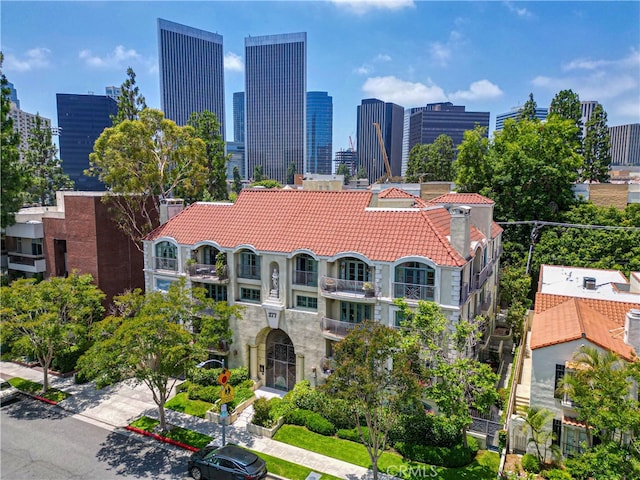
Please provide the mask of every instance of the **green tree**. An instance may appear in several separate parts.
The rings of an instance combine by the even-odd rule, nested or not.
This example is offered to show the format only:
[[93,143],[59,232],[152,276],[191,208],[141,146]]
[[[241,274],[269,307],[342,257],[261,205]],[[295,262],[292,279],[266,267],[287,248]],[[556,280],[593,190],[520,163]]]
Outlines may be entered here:
[[236,195],[239,194],[243,187],[242,180],[237,166],[234,166],[233,171],[233,184],[232,188]]
[[525,103],[523,107],[519,112],[518,116],[518,120],[524,120],[522,119],[533,121],[538,121],[536,116],[537,104],[534,99],[533,93],[530,93],[528,99]]
[[196,136],[195,130],[190,126],[179,127],[171,120],[166,119],[161,111],[148,108],[141,111],[138,120],[125,120],[113,127],[105,129],[94,145],[94,152],[90,154],[90,167],[84,174],[98,177],[106,186],[109,192],[104,199],[110,206],[115,221],[124,233],[134,240],[141,250],[141,238],[156,227],[159,214],[159,200],[170,198],[201,198],[205,192],[209,176],[204,142]]
[[23,204],[23,193],[30,185],[30,179],[23,164],[21,163],[19,154],[20,136],[14,129],[12,119],[9,115],[10,105],[8,82],[2,70],[3,55],[0,51],[0,79],[1,99],[0,122],[0,163],[1,167],[0,174],[0,229],[15,224],[15,214]]
[[581,181],[608,183],[609,177],[609,168],[611,163],[610,140],[609,129],[607,125],[607,115],[600,104],[597,104],[585,126],[586,131],[583,146],[584,166],[581,172]]
[[259,182],[263,180],[268,179],[264,176],[263,171],[263,166],[261,165],[257,165],[254,167],[253,178],[253,182]]
[[366,169],[363,165],[360,165],[357,170],[356,177],[358,179],[363,179],[368,177]]
[[570,88],[566,90],[562,90],[555,95],[550,104],[548,116],[555,116],[559,118],[571,121],[576,128],[574,135],[572,139],[574,143],[574,147],[580,151],[582,140],[582,111],[581,102],[577,93],[573,92]]
[[404,345],[408,350],[419,351],[420,359],[427,365],[433,365],[442,357],[446,343],[447,319],[437,303],[428,301],[419,301],[417,307],[411,308],[404,298],[394,299],[394,304],[399,307],[401,320],[400,324],[403,329]]
[[116,126],[125,120],[138,120],[140,112],[148,107],[146,105],[145,97],[141,95],[135,80],[136,75],[133,69],[129,67],[126,72],[127,78],[120,87],[120,94],[118,98],[118,111],[116,115],[111,117],[112,122],[112,126]]
[[12,351],[35,357],[43,368],[43,393],[49,389],[48,372],[54,358],[61,350],[70,346],[82,344],[86,339],[87,332],[92,323],[101,319],[104,309],[101,303],[105,296],[93,283],[92,275],[78,275],[74,272],[66,278],[62,277],[53,277],[48,280],[36,283],[34,279],[18,279],[9,286],[1,287],[2,310],[2,318],[1,322],[3,331],[13,339]]
[[429,146],[425,144],[416,144],[409,153],[406,174],[406,182],[415,183],[431,180],[428,176],[427,166],[429,151]]
[[622,446],[614,442],[607,442],[599,445],[578,455],[566,459],[565,463],[566,471],[570,473],[572,479],[579,480],[603,479],[612,480],[628,480],[640,478],[640,460],[638,447],[630,445],[626,446]]
[[53,142],[51,129],[45,126],[40,116],[36,115],[34,128],[31,129],[27,149],[23,152],[25,164],[32,183],[27,190],[25,199],[29,203],[35,203],[45,206],[54,205],[56,200],[56,191],[73,189],[74,184],[63,170],[61,160],[57,158],[57,148]]
[[441,361],[432,372],[435,380],[427,389],[428,397],[434,400],[441,412],[449,417],[457,425],[460,430],[465,448],[467,445],[466,435],[468,427],[472,425],[471,408],[482,412],[487,410],[498,400],[497,383],[500,377],[492,371],[489,365],[470,358],[458,358],[452,361]]
[[[530,431],[530,436],[528,440],[528,444],[534,443],[536,450],[536,455],[540,464],[546,461],[547,452],[552,446],[557,447],[551,443],[555,439],[555,435],[552,430],[548,428],[549,424],[554,417],[554,413],[548,409],[535,406],[531,406],[526,408],[525,416],[523,418]],[[554,448],[553,451],[557,452],[557,448]]]
[[195,129],[196,135],[199,138],[205,143],[206,154],[209,172],[209,179],[207,189],[212,200],[228,200],[227,179],[227,165],[230,155],[225,155],[225,145],[222,137],[220,124],[215,114],[205,109],[203,112],[192,112],[187,123]]
[[340,175],[344,175],[344,185],[348,185],[351,178],[351,174],[349,166],[345,163],[343,162],[338,166],[336,174]]
[[464,131],[462,143],[457,147],[458,151],[456,163],[456,177],[455,181],[458,192],[467,193],[479,193],[486,186],[490,185],[492,174],[488,160],[489,142],[487,135],[487,127],[477,126],[472,130]]
[[349,401],[354,410],[353,416],[357,430],[371,460],[374,480],[378,479],[378,459],[387,446],[387,437],[396,413],[410,398],[415,397],[417,390],[415,381],[416,377],[410,369],[408,359],[402,346],[402,338],[398,331],[376,322],[368,320],[357,325],[335,348],[336,369],[329,377],[324,389],[332,395]]
[[[97,378],[100,383],[107,383],[129,378],[146,385],[151,391],[159,413],[161,430],[166,430],[166,420],[164,406],[173,387],[181,375],[205,356],[207,348],[224,340],[230,343],[232,334],[229,328],[230,317],[240,315],[241,311],[238,307],[230,307],[224,302],[215,303],[212,299],[205,298],[203,289],[188,290],[185,279],[171,285],[167,293],[154,291],[143,294],[139,289],[114,298],[116,312],[95,325],[92,330],[94,343],[79,360],[81,371],[90,378]],[[192,328],[196,334],[189,333]]]
[[428,152],[427,171],[430,175],[429,180],[434,181],[453,181],[455,177],[455,150],[451,137],[445,134],[440,134],[433,143],[429,145]]
[[287,171],[286,184],[293,185],[295,182],[295,176],[297,172],[295,162],[292,161],[289,165]]
[[282,186],[277,180],[269,179],[264,179],[258,182],[254,182],[250,185],[253,187],[260,186],[267,188],[282,188]]

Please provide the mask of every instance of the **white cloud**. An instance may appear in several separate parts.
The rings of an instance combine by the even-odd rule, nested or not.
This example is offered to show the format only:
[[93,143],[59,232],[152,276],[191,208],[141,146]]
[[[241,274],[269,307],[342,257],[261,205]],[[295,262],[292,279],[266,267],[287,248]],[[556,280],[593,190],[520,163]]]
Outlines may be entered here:
[[507,7],[509,11],[515,14],[520,17],[531,17],[532,13],[524,7],[519,7],[521,6],[516,7],[512,2],[508,1],[502,3]]
[[503,93],[499,87],[488,80],[483,79],[478,81],[472,82],[468,90],[460,90],[449,94],[449,98],[453,101],[466,100],[470,101],[477,100],[494,99],[501,96]]
[[229,52],[224,56],[224,69],[227,71],[242,72],[244,69],[244,65],[241,57],[235,53]]
[[359,67],[357,67],[352,71],[355,73],[359,75],[366,75],[370,74],[372,70],[370,66],[365,64],[364,64]]
[[103,57],[93,54],[90,50],[86,49],[81,50],[78,55],[88,66],[98,68],[124,68],[133,60],[140,60],[141,56],[137,53],[135,49],[128,49],[121,45],[117,45],[112,52]]
[[39,48],[34,48],[27,51],[21,59],[19,57],[11,53],[6,53],[4,60],[4,67],[10,71],[25,72],[41,68],[45,68],[50,65],[49,58],[51,52],[48,48],[38,47]]
[[416,3],[412,0],[331,0],[336,6],[340,7],[359,15],[363,15],[373,10],[400,10],[406,8],[413,8]]
[[383,62],[387,62],[392,60],[392,58],[390,55],[386,54],[378,54],[375,59],[376,61]]
[[588,59],[575,59],[564,65],[562,68],[567,71],[576,70],[594,70],[605,67],[610,68],[618,68],[623,69],[638,68],[640,65],[640,50],[632,49],[627,56],[620,59],[611,60],[605,59],[598,59],[594,60]]
[[432,60],[441,65],[446,65],[451,57],[451,48],[448,46],[438,42],[435,42],[430,45],[430,53]]
[[367,78],[362,87],[362,91],[369,97],[376,98],[386,102],[396,103],[403,106],[416,105],[424,105],[427,103],[446,101],[447,98],[442,88],[434,84],[429,79],[428,84],[405,81],[393,76]]

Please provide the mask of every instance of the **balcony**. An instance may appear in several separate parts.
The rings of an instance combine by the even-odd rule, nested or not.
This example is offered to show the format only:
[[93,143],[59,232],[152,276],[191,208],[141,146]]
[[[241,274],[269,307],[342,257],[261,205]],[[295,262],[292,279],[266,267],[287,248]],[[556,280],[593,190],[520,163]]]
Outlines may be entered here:
[[164,270],[177,272],[178,268],[177,259],[173,258],[163,257],[154,257],[154,266],[155,270]]
[[366,282],[341,279],[333,277],[321,277],[320,282],[320,286],[323,296],[334,298],[353,299],[375,302],[379,292],[375,285],[370,282]]
[[222,275],[218,275],[215,265],[205,264],[196,264],[198,263],[186,266],[186,271],[191,278],[195,280],[200,279],[204,280],[208,280],[220,282],[228,281],[226,273],[226,266]]
[[341,321],[325,317],[324,316],[321,320],[321,331],[324,337],[331,340],[341,340],[345,338],[348,334],[357,324],[348,322]]
[[317,272],[312,271],[298,270],[293,271],[293,284],[311,287],[318,287],[318,277]]
[[488,315],[492,305],[492,296],[490,291],[485,297],[485,301],[481,304],[480,309],[481,315]]
[[463,283],[462,286],[460,294],[460,304],[464,304],[469,297],[470,295],[470,290],[469,283]]
[[415,284],[401,283],[393,282],[393,292],[395,298],[404,298],[407,300],[420,301],[418,300],[433,301],[435,297],[435,287],[433,286]]
[[479,290],[493,272],[493,262],[489,262],[480,272],[473,275],[473,284],[474,290]]
[[46,261],[44,255],[35,255],[18,252],[8,252],[8,260],[7,267],[9,270],[33,273],[44,273],[46,270]]

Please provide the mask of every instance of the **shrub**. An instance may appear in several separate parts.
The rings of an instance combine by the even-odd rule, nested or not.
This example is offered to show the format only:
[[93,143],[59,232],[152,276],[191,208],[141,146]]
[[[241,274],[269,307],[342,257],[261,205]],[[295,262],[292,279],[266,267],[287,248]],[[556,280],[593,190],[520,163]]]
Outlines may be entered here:
[[85,352],[86,348],[81,348],[76,345],[71,346],[71,347],[56,354],[52,362],[51,369],[63,373],[68,373],[74,371],[76,368],[77,359]]
[[[222,370],[221,368],[198,368],[194,367],[188,371],[186,376],[188,381],[204,386],[219,386],[218,380],[217,380]],[[250,379],[247,367],[238,367],[240,368],[230,369],[231,375],[228,383],[235,387]]]
[[506,446],[508,435],[508,431],[506,430],[500,430],[498,433],[498,440],[500,450],[502,451]]
[[[336,435],[340,438],[351,441],[359,443],[363,443],[357,428],[353,428],[351,429],[341,429],[337,430]],[[366,438],[368,432],[368,427],[362,427],[363,432]]]
[[284,423],[291,424],[301,426],[305,426],[306,422],[306,418],[309,413],[314,413],[309,411],[299,409],[295,409],[287,412],[284,417]]
[[462,442],[459,428],[446,416],[420,412],[418,413],[402,415],[400,419],[402,423],[401,433],[399,438],[394,433],[394,439],[398,441],[402,441],[413,444],[447,447],[452,447]]
[[443,447],[427,445],[413,444],[402,442],[397,442],[394,447],[405,457],[411,460],[423,463],[450,468],[456,468],[465,466],[472,462],[476,456],[478,449],[478,445],[477,440],[472,437],[467,437],[468,447],[459,444],[453,447]]
[[271,412],[272,406],[269,402],[265,397],[259,397],[253,404],[254,410],[254,414],[252,419],[252,423],[264,427],[269,428],[273,426],[273,422],[271,416]]
[[571,480],[572,478],[570,474],[566,471],[559,469],[552,469],[550,470],[546,470],[541,472],[541,476],[546,479],[551,480]]
[[319,413],[325,418],[335,425],[338,429],[350,429],[355,427],[352,404],[345,399],[331,398],[325,395],[325,400]]
[[294,409],[296,410],[291,410],[286,413],[284,419],[285,423],[295,425],[304,426],[311,431],[328,436],[335,434],[335,426],[329,421],[325,419],[320,415],[312,411],[300,409]]
[[215,403],[219,399],[220,387],[218,386],[202,386],[198,384],[192,383],[188,386],[187,391],[190,400],[202,400],[211,403]]
[[523,469],[527,472],[534,473],[540,473],[540,463],[537,457],[531,454],[524,454],[521,460],[521,464]]

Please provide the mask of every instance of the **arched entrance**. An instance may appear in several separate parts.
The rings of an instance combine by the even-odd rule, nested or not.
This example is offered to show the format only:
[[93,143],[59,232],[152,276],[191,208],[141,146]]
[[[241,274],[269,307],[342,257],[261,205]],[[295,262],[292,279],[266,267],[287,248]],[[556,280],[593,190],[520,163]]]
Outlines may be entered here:
[[285,391],[289,391],[294,387],[296,379],[296,357],[293,344],[288,335],[283,330],[275,329],[269,332],[266,341],[266,362],[267,366],[265,374],[266,386],[272,388]]

